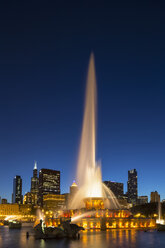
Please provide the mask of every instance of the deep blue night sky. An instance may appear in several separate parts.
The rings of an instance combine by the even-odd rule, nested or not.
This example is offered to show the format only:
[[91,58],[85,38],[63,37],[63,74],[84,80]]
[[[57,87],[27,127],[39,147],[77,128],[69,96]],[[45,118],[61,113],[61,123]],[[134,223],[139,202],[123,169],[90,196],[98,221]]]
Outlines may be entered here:
[[139,195],[147,195],[156,190],[161,194],[161,199],[165,198],[165,5],[162,0],[125,1],[121,0],[107,1],[78,1],[72,2],[62,1],[25,1],[20,6],[15,0],[10,6],[6,0],[5,5],[0,8],[1,33],[0,44],[0,176],[0,196],[11,200],[13,178],[17,174],[23,177],[23,194],[30,190],[30,179],[32,172],[34,160],[38,160],[38,167],[56,169],[61,171],[61,185],[62,193],[68,192],[70,185],[75,177],[76,165],[82,122],[86,76],[89,57],[92,50],[95,55],[96,71],[98,92],[97,159],[101,160],[102,166],[103,180],[110,180],[124,182],[126,191],[127,174],[129,169],[137,168],[138,173]]

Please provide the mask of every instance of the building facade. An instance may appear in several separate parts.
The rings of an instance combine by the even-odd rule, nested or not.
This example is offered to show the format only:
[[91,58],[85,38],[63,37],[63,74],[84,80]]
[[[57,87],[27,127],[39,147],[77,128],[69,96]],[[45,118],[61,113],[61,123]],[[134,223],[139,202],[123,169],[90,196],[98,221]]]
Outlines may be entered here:
[[45,195],[43,197],[43,207],[45,211],[54,211],[62,209],[65,207],[65,195],[64,195],[49,194]]
[[120,198],[123,197],[124,191],[124,187],[123,183],[108,181],[104,181],[104,183],[113,193],[116,197],[116,198]]
[[16,175],[13,181],[13,190],[12,199],[12,203],[15,203],[22,204],[23,200],[22,191],[22,180],[20,176]]
[[153,202],[160,202],[160,196],[156,190],[155,192],[151,192],[150,199],[151,204]]
[[25,215],[30,215],[32,210],[32,206],[31,205],[15,204],[0,204],[0,215],[4,216],[13,215],[19,215],[23,217]]
[[20,215],[24,215],[22,216],[27,215],[31,215],[32,207],[32,205],[30,204],[25,204],[27,205],[22,204],[20,206],[19,204],[19,209]]
[[70,193],[65,193],[61,194],[65,197],[65,204],[67,210],[69,207],[69,201]]
[[38,199],[38,195],[35,194],[30,192],[28,192],[24,195],[23,204],[26,204],[37,205]]
[[49,169],[41,169],[39,173],[39,205],[42,206],[43,206],[43,196],[49,194],[53,194],[60,195],[60,171],[53,170]]
[[0,215],[5,215],[3,216],[10,215],[18,215],[20,214],[19,209],[19,204],[0,204]]
[[140,205],[148,203],[148,196],[139,196],[138,199],[137,203]]
[[127,191],[128,198],[128,202],[134,204],[138,203],[137,202],[138,194],[138,188],[137,177],[137,173],[136,169],[132,169],[134,170],[129,170],[128,173]]

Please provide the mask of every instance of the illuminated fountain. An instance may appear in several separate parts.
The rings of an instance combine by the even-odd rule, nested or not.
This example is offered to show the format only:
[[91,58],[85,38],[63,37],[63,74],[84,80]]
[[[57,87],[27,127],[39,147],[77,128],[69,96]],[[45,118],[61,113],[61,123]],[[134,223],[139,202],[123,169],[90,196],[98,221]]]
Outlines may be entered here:
[[101,229],[101,230],[117,228],[148,228],[155,228],[155,220],[148,218],[134,218],[128,209],[120,209],[120,206],[112,191],[107,188],[105,184],[102,183],[101,163],[96,162],[96,155],[95,153],[96,143],[96,82],[94,60],[93,53],[90,58],[87,80],[86,95],[85,102],[84,115],[78,160],[77,169],[77,176],[76,181],[78,184],[78,188],[75,182],[71,185],[69,207],[65,210],[56,218],[47,218],[46,222],[48,226],[52,225],[57,227],[61,221],[70,220],[71,217],[71,222],[83,227],[86,229]]
[[94,56],[95,55],[91,54],[89,65],[87,80],[86,94],[85,103],[84,115],[80,145],[78,161],[77,170],[77,181],[79,188],[78,192],[75,195],[70,204],[70,209],[79,209],[84,207],[85,204],[87,208],[109,208],[116,209],[120,208],[119,204],[116,198],[110,189],[107,188],[105,184],[102,183],[102,179],[101,166],[99,162],[96,162],[96,157],[95,153],[96,147],[96,101],[97,96],[96,89],[96,81],[94,60]]

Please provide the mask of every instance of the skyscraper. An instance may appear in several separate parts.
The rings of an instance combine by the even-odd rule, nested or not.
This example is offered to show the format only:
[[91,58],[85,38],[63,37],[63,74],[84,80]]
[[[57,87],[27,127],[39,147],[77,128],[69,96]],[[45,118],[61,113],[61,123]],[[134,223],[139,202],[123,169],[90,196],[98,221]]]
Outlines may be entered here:
[[32,203],[32,204],[37,205],[38,201],[39,185],[38,171],[37,168],[37,163],[35,160],[33,172],[33,177],[31,179],[31,195],[33,195],[32,200],[33,198]]
[[50,194],[55,194],[59,195],[60,193],[60,171],[53,170],[49,169],[41,169],[39,173],[39,205],[43,206],[43,195]]
[[155,192],[151,192],[150,197],[150,202],[159,202],[160,200],[160,196],[156,190]]
[[128,171],[128,178],[127,187],[128,201],[129,203],[136,204],[137,202],[138,192],[137,177],[137,173],[136,169],[135,169]]
[[15,203],[22,204],[23,200],[22,191],[22,180],[20,176],[16,175],[13,181],[13,190],[12,199],[12,203]]

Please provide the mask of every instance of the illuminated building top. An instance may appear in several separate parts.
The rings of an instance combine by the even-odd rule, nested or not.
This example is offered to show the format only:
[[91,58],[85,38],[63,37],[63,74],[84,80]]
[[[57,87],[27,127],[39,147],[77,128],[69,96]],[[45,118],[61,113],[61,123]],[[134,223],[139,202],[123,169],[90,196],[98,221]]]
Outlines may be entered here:
[[34,166],[34,170],[37,170],[37,161],[35,161]]
[[75,181],[74,180],[71,186],[72,187],[78,187]]

